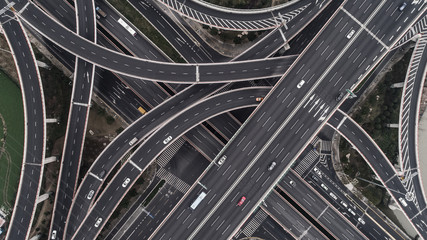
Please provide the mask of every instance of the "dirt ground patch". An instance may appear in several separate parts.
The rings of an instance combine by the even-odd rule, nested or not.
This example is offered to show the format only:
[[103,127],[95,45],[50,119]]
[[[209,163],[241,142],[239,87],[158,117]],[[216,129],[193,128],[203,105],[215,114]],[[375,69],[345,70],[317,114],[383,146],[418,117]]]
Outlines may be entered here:
[[18,77],[17,70],[14,63],[13,57],[10,51],[8,44],[4,35],[0,34],[0,68],[8,75],[17,83],[18,83]]

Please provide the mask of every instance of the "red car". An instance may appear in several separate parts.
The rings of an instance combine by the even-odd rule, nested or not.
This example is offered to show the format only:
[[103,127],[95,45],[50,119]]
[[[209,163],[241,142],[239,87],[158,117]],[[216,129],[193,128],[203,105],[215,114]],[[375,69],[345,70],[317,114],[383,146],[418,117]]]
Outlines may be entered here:
[[238,203],[237,206],[242,206],[243,202],[244,203],[246,199],[247,198],[243,196]]

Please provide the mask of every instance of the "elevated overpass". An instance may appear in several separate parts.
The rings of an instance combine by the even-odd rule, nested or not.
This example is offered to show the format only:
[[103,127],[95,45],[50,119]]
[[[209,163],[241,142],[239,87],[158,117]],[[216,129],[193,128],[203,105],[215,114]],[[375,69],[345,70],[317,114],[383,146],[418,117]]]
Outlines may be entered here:
[[328,123],[331,127],[335,129],[353,145],[370,166],[371,168],[379,178],[386,189],[400,207],[408,219],[417,231],[423,238],[427,231],[427,227],[421,221],[425,221],[427,218],[427,212],[423,211],[426,209],[419,209],[416,203],[418,199],[414,197],[409,190],[402,183],[398,174],[385,155],[381,150],[365,131],[352,119],[344,113],[337,111],[330,119]]
[[[76,57],[73,86],[68,116],[68,120],[58,180],[54,205],[50,227],[50,235],[54,230],[57,236],[63,238],[65,231],[66,220],[77,185],[86,132],[87,124],[91,103],[95,71],[94,65]],[[76,10],[75,12],[77,24],[76,32],[81,36],[95,43],[97,42],[97,34],[94,4],[93,0],[75,0]]]
[[9,240],[19,240],[28,239],[36,210],[37,200],[40,194],[43,172],[43,162],[45,157],[46,125],[44,97],[42,83],[32,48],[21,22],[19,21],[14,12],[8,12],[1,16],[2,25],[6,39],[11,50],[17,70],[22,93],[24,114],[24,133],[25,135],[21,173],[14,207],[6,237]]

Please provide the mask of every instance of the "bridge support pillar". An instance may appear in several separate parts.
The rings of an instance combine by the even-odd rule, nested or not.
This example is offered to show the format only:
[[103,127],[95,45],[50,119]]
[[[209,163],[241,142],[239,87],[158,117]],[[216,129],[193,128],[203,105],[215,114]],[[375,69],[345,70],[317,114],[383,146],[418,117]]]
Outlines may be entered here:
[[38,196],[36,203],[37,204],[38,204],[48,199],[50,194],[51,193],[45,193],[45,194]]
[[404,86],[404,82],[399,82],[401,83],[395,83],[391,85],[391,88],[403,88]]
[[45,158],[43,164],[47,164],[53,162],[55,162],[57,159],[58,158],[54,156],[50,156],[52,157]]
[[57,123],[57,119],[53,118],[47,118],[46,121],[46,123]]
[[38,234],[33,237],[29,239],[31,240],[39,240],[41,238],[41,234]]

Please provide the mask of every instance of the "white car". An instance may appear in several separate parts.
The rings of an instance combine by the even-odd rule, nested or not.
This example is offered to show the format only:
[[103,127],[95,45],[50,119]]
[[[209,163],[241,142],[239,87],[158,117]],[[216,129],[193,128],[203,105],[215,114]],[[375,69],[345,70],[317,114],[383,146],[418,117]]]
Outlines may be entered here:
[[321,187],[325,190],[328,191],[328,188],[325,184],[321,183]]
[[97,227],[99,227],[103,219],[102,218],[98,218],[94,226]]
[[356,213],[350,208],[348,208],[348,211],[354,216],[356,216]]
[[322,177],[322,174],[320,170],[316,167],[314,167],[314,170],[317,175],[319,175],[319,177]]
[[90,190],[90,191],[87,196],[87,199],[90,199],[88,200],[92,199],[92,198],[94,194],[94,190]]
[[53,240],[56,239],[57,231],[55,230],[53,230],[51,235],[51,239]]
[[220,166],[224,163],[227,157],[225,154],[224,156],[223,156],[218,160],[217,164]]
[[335,200],[337,200],[337,197],[334,193],[330,192],[329,195]]
[[122,183],[122,187],[126,187],[130,181],[130,178],[126,178],[124,182]]
[[168,136],[163,142],[165,144],[169,143],[170,141],[171,139],[172,141],[172,136]]
[[351,30],[346,37],[349,39],[352,39],[350,38],[354,35],[355,31],[356,30]]
[[365,221],[361,218],[358,218],[358,221],[363,225],[365,225]]
[[276,162],[273,161],[273,163],[272,161],[268,168],[268,171],[272,171],[275,167],[276,166]]
[[346,207],[347,209],[348,205],[346,202],[342,201],[341,200],[341,204],[345,207]]
[[405,208],[407,206],[407,202],[401,197],[398,199]]
[[297,87],[298,89],[302,87],[304,85],[305,81],[303,80],[302,80],[298,83]]
[[296,183],[292,180],[289,182],[291,186],[296,187]]

